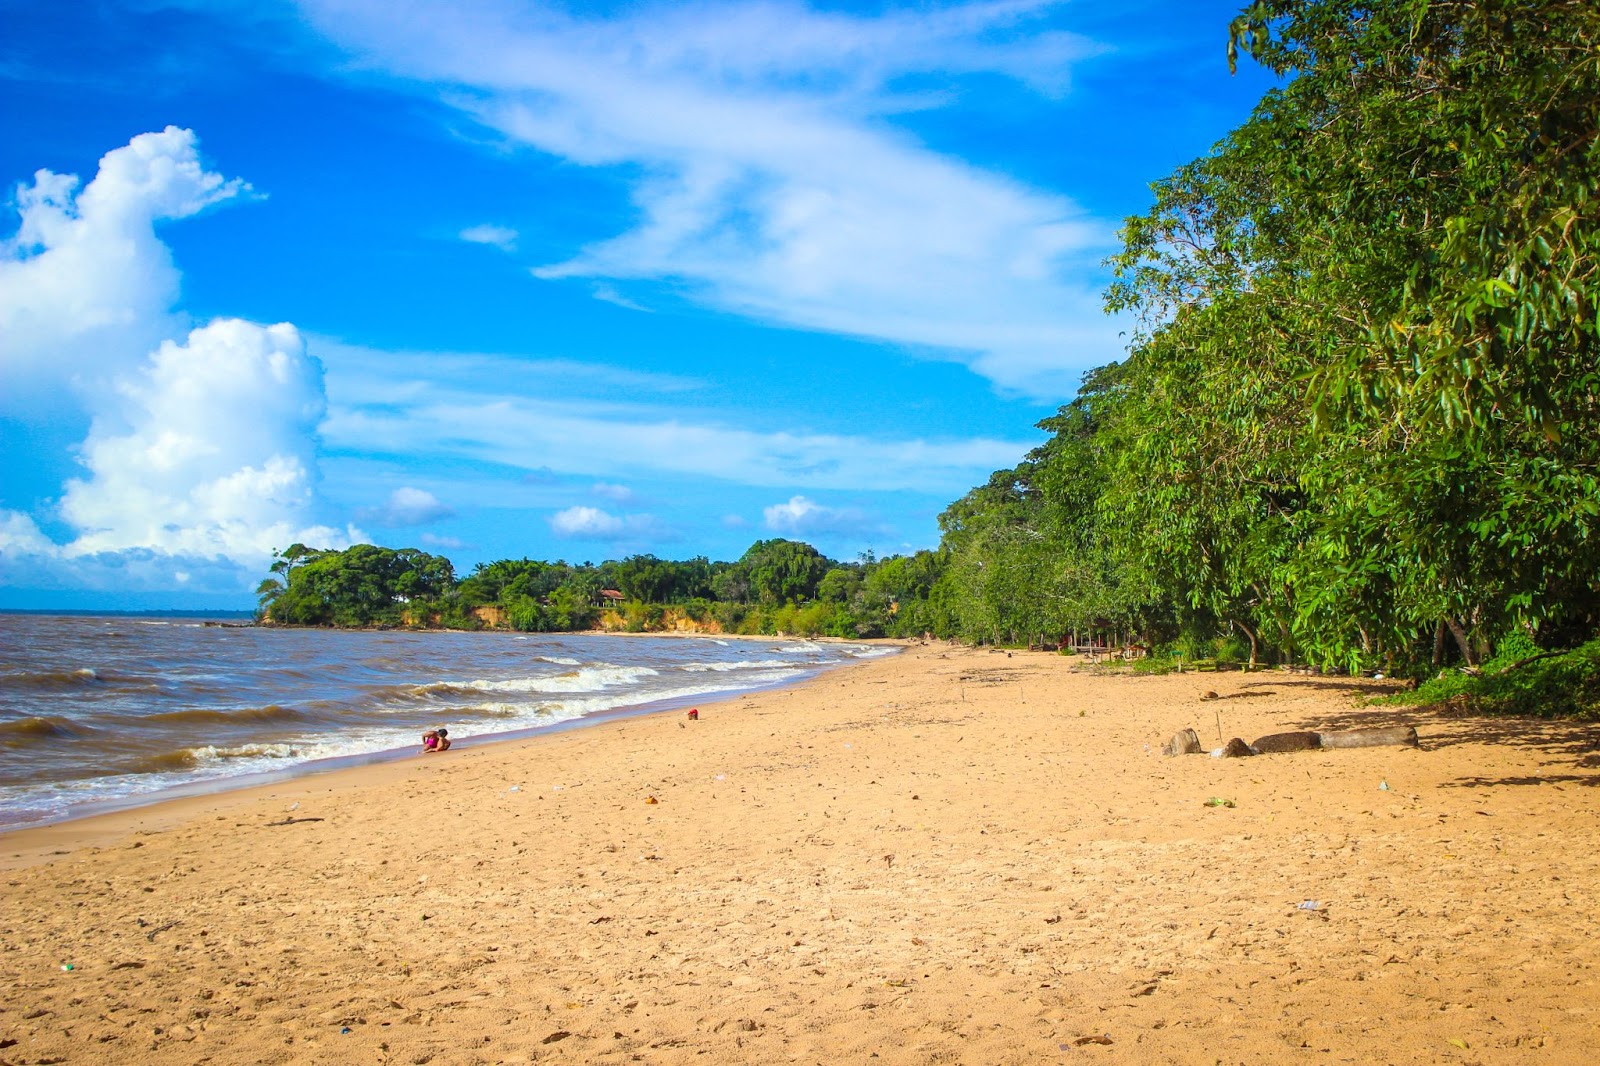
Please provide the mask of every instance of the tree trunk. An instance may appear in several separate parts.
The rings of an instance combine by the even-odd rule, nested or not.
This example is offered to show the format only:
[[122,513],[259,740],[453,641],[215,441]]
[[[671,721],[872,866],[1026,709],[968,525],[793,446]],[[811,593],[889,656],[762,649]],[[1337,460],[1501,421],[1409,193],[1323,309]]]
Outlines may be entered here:
[[1472,642],[1467,632],[1457,620],[1447,617],[1445,621],[1457,643],[1466,664],[1471,667],[1479,666],[1479,660]]
[[1441,618],[1436,624],[1431,665],[1436,671],[1442,664],[1445,642],[1448,630],[1445,620]]
[[1252,671],[1256,669],[1258,665],[1259,642],[1256,632],[1250,627],[1238,621],[1232,623],[1245,633],[1250,643],[1250,655],[1248,667]]

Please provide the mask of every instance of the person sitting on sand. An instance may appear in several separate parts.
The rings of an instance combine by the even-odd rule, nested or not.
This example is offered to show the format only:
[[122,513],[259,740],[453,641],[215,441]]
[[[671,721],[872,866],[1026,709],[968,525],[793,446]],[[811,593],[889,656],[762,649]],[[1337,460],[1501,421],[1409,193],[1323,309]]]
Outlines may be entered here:
[[451,745],[447,728],[426,731],[422,739],[423,746],[422,754],[435,753],[446,751]]

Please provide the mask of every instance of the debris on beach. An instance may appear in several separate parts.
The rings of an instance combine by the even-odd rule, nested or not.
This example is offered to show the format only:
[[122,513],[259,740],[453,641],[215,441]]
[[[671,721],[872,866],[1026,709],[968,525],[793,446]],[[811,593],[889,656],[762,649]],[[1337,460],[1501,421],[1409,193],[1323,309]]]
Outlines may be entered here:
[[1321,746],[1320,734],[1309,731],[1295,731],[1268,735],[1260,738],[1250,745],[1255,754],[1283,753],[1315,749]]
[[[1208,753],[1214,758],[1230,758],[1311,750],[1393,746],[1420,747],[1418,735],[1413,726],[1389,726],[1332,732],[1298,731],[1271,734],[1258,738],[1252,745],[1237,737]],[[1163,753],[1169,757],[1199,753],[1204,749],[1195,730],[1185,729],[1175,734],[1163,747]]]
[[1184,729],[1173,736],[1163,748],[1163,754],[1171,757],[1202,752],[1203,748],[1197,733],[1194,729]]
[[1235,808],[1236,804],[1234,800],[1213,796],[1203,803],[1204,806],[1214,808]]
[[1323,748],[1354,748],[1380,746],[1400,746],[1419,747],[1419,739],[1415,727],[1398,725],[1318,734]]

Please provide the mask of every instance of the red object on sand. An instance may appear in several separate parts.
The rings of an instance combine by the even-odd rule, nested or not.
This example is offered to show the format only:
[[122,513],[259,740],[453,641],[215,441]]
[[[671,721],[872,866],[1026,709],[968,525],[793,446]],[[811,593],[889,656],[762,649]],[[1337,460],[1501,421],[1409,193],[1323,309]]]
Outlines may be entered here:
[[697,707],[696,709],[692,709],[687,713],[687,717],[691,720],[698,720],[699,716]]

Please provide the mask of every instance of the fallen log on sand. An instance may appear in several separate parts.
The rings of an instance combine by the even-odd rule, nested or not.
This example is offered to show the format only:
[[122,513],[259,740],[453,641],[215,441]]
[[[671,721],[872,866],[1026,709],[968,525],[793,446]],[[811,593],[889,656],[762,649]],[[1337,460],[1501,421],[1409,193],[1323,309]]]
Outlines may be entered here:
[[1278,753],[1317,749],[1322,746],[1321,735],[1310,731],[1297,731],[1269,735],[1259,738],[1250,746],[1256,754]]
[[[1415,728],[1410,726],[1390,726],[1333,732],[1297,731],[1266,735],[1249,744],[1235,737],[1215,753],[1223,757],[1242,757],[1254,755],[1325,749],[1339,749],[1384,746],[1420,746]],[[1199,753],[1204,749],[1195,730],[1186,728],[1174,735],[1163,748],[1163,754],[1170,756]]]
[[1419,747],[1419,739],[1415,728],[1410,726],[1388,726],[1319,734],[1321,748],[1353,748],[1396,745]]

